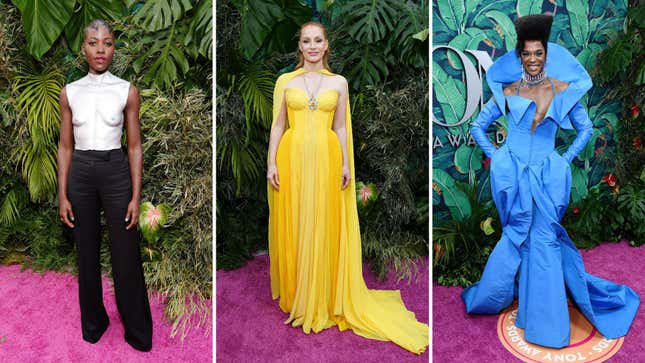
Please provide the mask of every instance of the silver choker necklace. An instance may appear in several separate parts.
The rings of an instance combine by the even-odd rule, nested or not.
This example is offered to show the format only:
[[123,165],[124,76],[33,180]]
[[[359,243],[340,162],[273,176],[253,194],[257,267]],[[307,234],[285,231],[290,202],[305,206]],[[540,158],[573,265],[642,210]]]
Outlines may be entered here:
[[537,85],[543,82],[547,77],[547,75],[545,70],[544,68],[541,72],[534,76],[531,75],[527,73],[523,70],[522,73],[522,79],[528,86],[532,86]]

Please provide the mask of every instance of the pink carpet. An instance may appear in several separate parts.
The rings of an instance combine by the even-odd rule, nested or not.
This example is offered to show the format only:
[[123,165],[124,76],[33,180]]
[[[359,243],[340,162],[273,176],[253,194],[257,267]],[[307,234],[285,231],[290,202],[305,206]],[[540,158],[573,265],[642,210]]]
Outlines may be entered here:
[[104,303],[110,319],[110,325],[98,343],[91,344],[82,340],[76,276],[68,273],[50,272],[43,274],[33,272],[29,269],[21,273],[19,265],[8,266],[0,265],[0,362],[20,363],[25,362],[107,362],[113,363],[154,362],[212,362],[212,336],[209,322],[207,327],[191,328],[182,345],[180,337],[170,338],[171,325],[163,319],[163,306],[157,297],[150,299],[153,322],[153,346],[151,351],[146,353],[137,351],[123,340],[123,327],[118,314],[111,279],[103,277]]
[[[445,287],[434,284],[433,289],[433,361],[441,362],[520,362],[517,358],[513,357],[502,345],[497,336],[496,327],[498,316],[466,315],[460,296],[463,289],[459,287]],[[625,242],[617,243],[605,243],[590,250],[581,251],[587,272],[617,283],[626,284],[641,296],[641,303],[633,324],[625,339],[621,348],[608,362],[629,362],[640,363],[645,362],[645,351],[642,346],[645,341],[645,275],[642,271],[645,267],[645,245],[634,249]]]
[[[300,329],[282,323],[289,317],[278,308],[278,301],[271,299],[268,255],[258,256],[244,267],[233,271],[217,271],[216,330],[216,362],[223,362],[365,362],[429,362],[429,349],[419,356],[409,352],[391,342],[375,341],[358,336],[350,331],[339,332],[336,326],[316,334],[312,333],[307,335]],[[404,301],[408,309],[414,312],[420,321],[427,323],[429,303],[428,274],[428,257],[419,259],[419,270],[418,278],[408,285],[406,280],[396,283],[392,275],[385,282],[378,282],[369,270],[368,265],[363,266],[364,276],[368,287],[372,289],[400,289]]]

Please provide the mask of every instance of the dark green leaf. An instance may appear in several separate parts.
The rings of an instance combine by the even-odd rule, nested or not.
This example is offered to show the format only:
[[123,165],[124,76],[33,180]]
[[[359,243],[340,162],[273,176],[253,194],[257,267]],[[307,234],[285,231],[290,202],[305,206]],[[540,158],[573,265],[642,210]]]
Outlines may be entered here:
[[75,10],[73,15],[65,27],[65,36],[71,49],[77,53],[80,49],[83,40],[83,30],[92,20],[99,19],[109,21],[119,19],[123,13],[124,5],[122,0],[83,0]]
[[74,8],[75,0],[61,0],[57,1],[47,0],[12,0],[14,4],[21,11],[24,27],[25,34],[27,38],[27,51],[38,60],[48,51],[59,36],[70,19]]

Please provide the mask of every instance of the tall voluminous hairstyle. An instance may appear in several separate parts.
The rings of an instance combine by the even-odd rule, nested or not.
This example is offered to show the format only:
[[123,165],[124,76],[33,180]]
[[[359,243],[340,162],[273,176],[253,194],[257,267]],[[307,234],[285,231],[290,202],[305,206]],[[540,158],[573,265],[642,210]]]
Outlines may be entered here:
[[553,20],[553,16],[537,14],[535,15],[529,15],[518,18],[515,23],[515,27],[517,36],[516,53],[519,58],[525,46],[525,41],[529,40],[537,40],[541,42],[545,50],[545,54],[547,51],[547,45]]
[[[324,27],[321,23],[313,21],[309,21],[301,25],[298,34],[299,41],[300,41],[300,37],[304,28],[308,26],[315,26],[319,27],[322,31],[325,40],[328,40],[326,31]],[[328,63],[328,60],[330,52],[330,48],[329,45],[322,58],[323,67],[329,71],[332,71]],[[298,62],[295,68],[296,70],[303,67],[305,59],[302,53],[298,47],[297,54],[298,58]]]

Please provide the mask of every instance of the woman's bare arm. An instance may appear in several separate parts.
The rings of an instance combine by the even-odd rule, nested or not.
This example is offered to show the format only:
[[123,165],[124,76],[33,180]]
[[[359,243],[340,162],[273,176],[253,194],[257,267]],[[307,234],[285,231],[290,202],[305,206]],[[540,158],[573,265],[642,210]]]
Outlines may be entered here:
[[73,133],[72,116],[66,92],[66,88],[63,87],[60,94],[59,101],[61,116],[60,138],[59,140],[57,161],[58,165],[58,185],[59,207],[59,215],[62,222],[70,228],[74,227],[73,223],[74,219],[72,208],[67,195],[68,178],[71,162],[73,150]]
[[348,93],[348,85],[345,78],[340,76],[339,85],[339,96],[333,122],[332,128],[337,135],[341,144],[343,165],[342,163],[342,172],[341,189],[345,189],[349,185],[351,178],[348,161],[347,137],[346,126],[346,116]]
[[128,158],[130,167],[130,173],[132,189],[132,198],[129,204],[125,219],[128,224],[126,228],[129,229],[137,225],[139,214],[139,208],[141,197],[141,191],[143,163],[139,117],[140,101],[138,89],[133,85],[131,85],[129,91],[127,102],[124,112],[127,141]]
[[281,109],[271,129],[269,144],[269,154],[267,162],[267,179],[271,185],[275,190],[279,190],[279,180],[276,163],[276,158],[278,146],[286,128],[286,103],[283,96],[282,101]]

